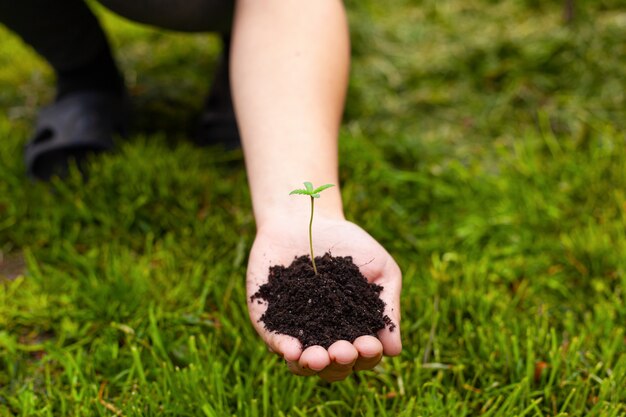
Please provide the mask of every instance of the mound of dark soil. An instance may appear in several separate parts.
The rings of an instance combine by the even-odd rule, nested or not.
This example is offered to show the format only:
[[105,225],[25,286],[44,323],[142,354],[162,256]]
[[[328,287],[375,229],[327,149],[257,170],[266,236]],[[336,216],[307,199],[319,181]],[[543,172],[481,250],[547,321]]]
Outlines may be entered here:
[[395,326],[387,315],[383,314],[385,303],[378,297],[383,287],[372,283],[368,283],[350,257],[334,257],[327,253],[322,257],[316,257],[316,264],[319,275],[314,274],[309,255],[296,258],[288,268],[280,265],[270,267],[268,283],[264,284],[251,298],[251,302],[265,300],[268,304],[268,308],[261,318],[267,330],[292,336],[300,340],[304,349],[310,346],[319,345],[327,348],[337,340],[346,340],[352,342],[358,337],[364,335],[374,335],[386,326],[393,330]]

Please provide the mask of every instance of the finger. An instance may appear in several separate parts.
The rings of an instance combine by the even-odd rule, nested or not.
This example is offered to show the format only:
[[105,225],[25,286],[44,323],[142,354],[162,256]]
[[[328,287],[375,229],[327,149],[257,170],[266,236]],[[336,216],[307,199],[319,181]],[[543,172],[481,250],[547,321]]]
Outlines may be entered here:
[[380,297],[386,304],[384,313],[391,319],[392,324],[387,326],[379,331],[377,335],[382,344],[385,356],[396,356],[400,354],[402,347],[400,328],[401,313],[400,308],[400,297],[402,282],[401,271],[394,261],[385,268],[385,278],[381,284],[384,288],[380,294]]
[[392,319],[393,327],[388,326],[377,333],[378,338],[382,344],[385,356],[397,356],[401,353],[402,349],[402,345],[399,327],[395,324],[399,321]]
[[271,333],[267,341],[269,349],[285,359],[287,362],[297,362],[300,358],[302,353],[301,344],[296,338],[281,334]]
[[358,352],[359,356],[354,366],[355,371],[372,369],[374,367],[380,362],[383,354],[383,345],[375,336],[361,336],[352,343]]
[[311,346],[303,351],[298,362],[299,366],[305,369],[310,369],[318,372],[330,365],[330,358],[327,350],[320,346]]
[[272,334],[270,339],[272,343],[268,343],[268,347],[276,353],[284,358],[290,372],[297,375],[304,376],[316,375],[317,371],[302,367],[298,362],[301,357],[302,351],[300,342],[296,339],[290,336],[279,334]]
[[329,347],[328,352],[331,361],[330,365],[320,372],[319,376],[323,379],[329,382],[339,381],[344,379],[352,373],[352,369],[358,357],[358,352],[354,346],[349,342],[344,340],[342,341],[338,341]]
[[317,371],[310,369],[301,367],[297,361],[287,361],[286,363],[289,370],[291,372],[296,375],[303,376],[309,376],[314,375],[318,372]]
[[302,351],[300,342],[294,337],[282,334],[271,332],[266,329],[264,324],[260,319],[267,309],[267,303],[259,303],[255,300],[248,303],[248,310],[250,319],[255,329],[265,342],[269,350],[281,356],[288,361],[297,361]]

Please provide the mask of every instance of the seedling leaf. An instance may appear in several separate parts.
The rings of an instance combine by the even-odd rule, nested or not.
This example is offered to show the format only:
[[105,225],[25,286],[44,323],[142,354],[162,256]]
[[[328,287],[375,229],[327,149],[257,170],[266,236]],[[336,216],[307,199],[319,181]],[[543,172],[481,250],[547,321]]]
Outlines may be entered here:
[[299,194],[300,195],[310,195],[310,194],[307,190],[303,189],[297,189],[292,191],[291,191],[289,195]]
[[318,194],[322,191],[323,191],[329,188],[334,186],[334,184],[326,184],[319,187],[312,191],[313,193]]
[[310,196],[311,206],[311,214],[309,224],[309,241],[311,256],[312,265],[316,276],[318,275],[318,273],[315,262],[315,257],[313,249],[312,232],[312,227],[314,211],[314,199],[320,198],[320,193],[326,189],[335,185],[331,184],[326,184],[314,189],[312,183],[307,181],[308,182],[304,182],[305,189],[296,189],[288,193],[291,195],[295,194],[306,195]]

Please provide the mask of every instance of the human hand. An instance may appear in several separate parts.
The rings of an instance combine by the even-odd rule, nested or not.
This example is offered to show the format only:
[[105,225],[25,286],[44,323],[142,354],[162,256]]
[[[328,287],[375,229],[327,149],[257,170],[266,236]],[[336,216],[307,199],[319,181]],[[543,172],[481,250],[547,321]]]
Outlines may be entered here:
[[250,297],[267,281],[270,266],[279,264],[287,266],[293,261],[294,257],[309,253],[306,225],[296,216],[283,216],[264,223],[259,229],[249,257],[247,276],[247,295],[250,318],[256,330],[271,350],[284,358],[290,371],[299,375],[318,375],[326,381],[337,381],[345,379],[352,371],[372,369],[381,359],[383,354],[390,356],[398,355],[401,351],[399,298],[401,289],[401,273],[399,267],[385,249],[360,227],[343,219],[322,216],[315,217],[313,237],[315,251],[319,256],[330,250],[334,256],[352,256],[354,263],[360,267],[361,272],[369,281],[385,287],[379,295],[386,305],[384,314],[388,315],[396,326],[392,332],[387,327],[379,331],[376,337],[367,335],[359,337],[353,342],[342,340],[336,342],[327,349],[320,346],[311,346],[303,351],[300,342],[294,337],[267,331],[260,319],[267,306],[250,302]]

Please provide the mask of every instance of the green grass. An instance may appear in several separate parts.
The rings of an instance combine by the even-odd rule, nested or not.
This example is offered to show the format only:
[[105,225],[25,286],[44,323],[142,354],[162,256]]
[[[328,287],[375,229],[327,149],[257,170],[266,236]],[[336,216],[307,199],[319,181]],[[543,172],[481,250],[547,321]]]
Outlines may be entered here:
[[[331,386],[313,378],[291,377],[277,358],[269,354],[247,320],[244,286],[246,257],[255,233],[241,154],[193,147],[184,140],[186,126],[199,108],[219,49],[215,37],[157,32],[102,13],[139,110],[139,131],[120,147],[120,152],[93,161],[86,185],[75,174],[67,181],[44,185],[26,181],[21,155],[38,107],[52,98],[52,75],[40,59],[5,30],[0,38],[0,251],[13,259],[23,257],[27,268],[22,277],[0,283],[0,416],[112,415],[119,409],[123,415],[220,416],[438,416],[457,415],[522,416],[626,416],[626,8],[620,0],[577,1],[576,19],[568,25],[562,23],[562,2],[465,0],[381,1],[349,1],[354,56],[347,111],[340,141],[343,192],[348,217],[365,227],[396,257],[404,272],[402,332],[405,349],[400,357],[386,360],[377,368]],[[536,378],[535,371],[541,361],[548,365]]]

